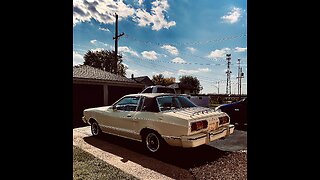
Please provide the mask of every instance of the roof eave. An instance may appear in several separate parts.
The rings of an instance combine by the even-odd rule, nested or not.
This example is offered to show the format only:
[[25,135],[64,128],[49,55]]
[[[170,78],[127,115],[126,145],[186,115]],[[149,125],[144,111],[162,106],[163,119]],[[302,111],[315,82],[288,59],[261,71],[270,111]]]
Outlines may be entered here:
[[85,78],[73,77],[73,83],[80,84],[80,83],[87,84],[99,84],[103,85],[105,84],[110,85],[125,86],[130,85],[130,87],[133,87],[144,88],[144,84],[141,84],[133,82],[116,81],[105,80],[99,79],[93,79]]

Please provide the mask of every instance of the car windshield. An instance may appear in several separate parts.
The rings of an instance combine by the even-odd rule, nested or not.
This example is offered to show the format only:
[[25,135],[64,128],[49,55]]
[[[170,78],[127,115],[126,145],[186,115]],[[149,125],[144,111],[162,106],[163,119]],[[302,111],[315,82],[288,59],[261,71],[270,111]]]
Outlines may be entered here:
[[184,96],[159,96],[161,97],[157,97],[157,101],[159,106],[160,111],[163,111],[177,109],[181,108],[196,107],[196,105],[187,98]]

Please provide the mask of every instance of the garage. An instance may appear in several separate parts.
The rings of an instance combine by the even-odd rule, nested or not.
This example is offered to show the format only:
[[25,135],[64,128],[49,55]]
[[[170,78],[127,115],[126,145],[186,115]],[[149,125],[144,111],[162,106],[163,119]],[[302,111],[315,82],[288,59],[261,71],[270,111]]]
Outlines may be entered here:
[[81,120],[80,122],[82,115],[82,111],[87,108],[93,107],[104,106],[103,101],[104,97],[103,92],[103,85],[82,84],[73,84],[73,127],[80,127],[85,125]]
[[84,65],[79,66],[74,66],[73,69],[73,128],[85,126],[81,119],[83,110],[87,108],[94,107],[110,105],[123,96],[127,94],[138,93],[142,91],[144,87],[144,84],[135,81],[131,79],[107,72],[99,69]]

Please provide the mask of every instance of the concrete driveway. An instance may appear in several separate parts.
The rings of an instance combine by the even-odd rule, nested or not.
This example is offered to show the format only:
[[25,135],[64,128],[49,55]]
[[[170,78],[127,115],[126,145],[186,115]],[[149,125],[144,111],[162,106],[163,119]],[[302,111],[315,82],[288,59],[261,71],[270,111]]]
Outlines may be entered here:
[[174,147],[170,148],[166,154],[158,156],[147,154],[140,142],[106,134],[99,138],[93,137],[90,130],[90,126],[82,127],[73,129],[73,145],[79,147],[100,159],[140,179],[193,179],[193,178],[188,170],[191,168],[204,165],[207,163],[215,161],[229,151],[246,151],[247,147],[247,140],[246,138],[247,132],[234,130],[236,131],[228,137],[223,139],[214,141],[207,145],[203,145],[195,148],[178,148]]
[[225,151],[232,151],[230,152],[242,151],[246,152],[247,150],[247,131],[245,131],[235,130],[234,133],[227,137],[223,139],[219,139],[208,144],[209,145],[218,149]]

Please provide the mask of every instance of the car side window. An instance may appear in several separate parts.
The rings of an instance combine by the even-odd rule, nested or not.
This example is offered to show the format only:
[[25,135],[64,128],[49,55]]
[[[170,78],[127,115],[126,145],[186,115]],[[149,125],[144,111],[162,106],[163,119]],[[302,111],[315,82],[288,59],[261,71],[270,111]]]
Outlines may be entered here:
[[130,111],[136,111],[137,109],[138,104],[140,97],[126,97],[117,102],[114,106],[115,106],[117,110]]
[[159,109],[156,101],[155,98],[149,98],[145,97],[141,108],[141,111],[146,112],[159,112]]
[[152,88],[148,88],[144,90],[143,93],[152,93]]

